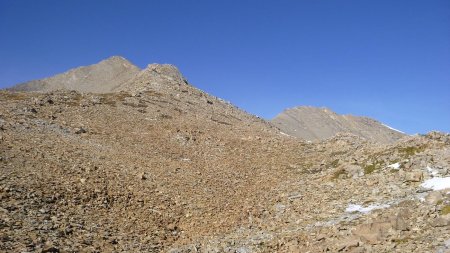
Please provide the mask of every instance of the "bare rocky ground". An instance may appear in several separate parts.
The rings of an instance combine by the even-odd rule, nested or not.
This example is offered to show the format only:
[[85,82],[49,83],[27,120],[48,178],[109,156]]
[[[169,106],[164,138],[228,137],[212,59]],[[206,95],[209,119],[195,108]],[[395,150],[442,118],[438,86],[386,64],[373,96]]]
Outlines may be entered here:
[[[450,252],[450,189],[432,190],[420,185],[430,179],[450,177],[450,135],[435,132],[420,136],[408,136],[391,145],[373,143],[354,135],[342,134],[323,141],[309,143],[284,134],[267,122],[244,112],[230,104],[196,89],[172,74],[170,66],[152,65],[137,77],[130,89],[122,87],[120,92],[99,94],[58,91],[47,93],[0,92],[0,251],[9,252],[318,252]],[[144,81],[150,78],[158,79],[158,87]]]

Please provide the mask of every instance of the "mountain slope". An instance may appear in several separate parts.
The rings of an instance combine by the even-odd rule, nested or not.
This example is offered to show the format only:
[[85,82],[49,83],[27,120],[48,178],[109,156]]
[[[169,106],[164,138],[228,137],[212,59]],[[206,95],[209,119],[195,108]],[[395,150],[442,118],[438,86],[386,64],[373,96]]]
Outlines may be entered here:
[[63,90],[42,93],[0,91],[0,252],[303,252],[445,252],[450,226],[450,216],[445,213],[450,203],[450,190],[434,191],[420,187],[429,180],[447,180],[450,176],[450,135],[437,133],[407,137],[391,145],[373,143],[352,134],[339,134],[325,141],[310,143],[282,134],[272,125],[188,84],[176,68],[170,65],[152,64],[113,92],[97,94]]
[[[448,238],[449,217],[438,211],[448,207],[450,195],[445,192],[419,192],[423,180],[450,176],[450,136],[439,134],[416,136],[390,146],[369,143],[350,135],[341,135],[323,142],[309,144],[280,134],[262,121],[216,99],[196,93],[165,94],[148,90],[134,94],[127,92],[96,94],[61,91],[46,93],[31,93],[0,91],[0,210],[2,242],[0,248],[1,252],[76,252],[85,250],[96,252],[333,252],[356,248],[361,252],[389,252],[394,248],[399,252],[436,252]],[[365,210],[371,208],[380,208],[373,212]]]
[[95,64],[76,68],[55,76],[39,80],[32,81],[16,85],[9,90],[16,91],[34,91],[47,92],[61,89],[68,90],[75,90],[81,92],[88,92],[99,93],[110,92],[122,84],[128,81],[139,73],[140,69],[122,57],[118,56],[114,56]]
[[369,140],[382,143],[391,143],[405,136],[405,134],[388,127],[377,121],[370,118],[347,115],[339,115],[326,108],[319,108],[306,106],[302,106],[286,110],[275,117],[271,122],[287,134],[311,141],[316,140],[322,140],[327,139],[339,133],[351,133]]

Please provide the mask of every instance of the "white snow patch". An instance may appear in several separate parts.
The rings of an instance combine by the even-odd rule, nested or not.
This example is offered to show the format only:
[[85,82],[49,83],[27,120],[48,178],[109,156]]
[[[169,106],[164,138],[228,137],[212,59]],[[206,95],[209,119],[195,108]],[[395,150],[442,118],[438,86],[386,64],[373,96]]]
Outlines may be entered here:
[[354,212],[367,213],[371,212],[373,210],[381,209],[389,207],[390,206],[386,204],[378,205],[370,205],[366,207],[360,206],[362,205],[352,204],[348,204],[350,205],[346,208],[345,212],[352,213]]
[[438,177],[434,177],[425,181],[421,185],[422,187],[434,190],[436,191],[441,190],[448,188],[450,188],[450,177],[446,177],[442,178]]
[[439,172],[436,170],[428,166],[426,167],[428,168],[426,168],[429,173],[434,177],[434,176],[438,175]]
[[282,135],[287,136],[292,136],[283,132],[278,132]]
[[398,161],[397,163],[391,164],[386,167],[389,168],[390,168],[398,170],[400,168],[400,164]]
[[384,124],[381,124],[384,126],[390,129],[398,132],[401,133],[406,134],[404,132],[397,129],[396,129]]

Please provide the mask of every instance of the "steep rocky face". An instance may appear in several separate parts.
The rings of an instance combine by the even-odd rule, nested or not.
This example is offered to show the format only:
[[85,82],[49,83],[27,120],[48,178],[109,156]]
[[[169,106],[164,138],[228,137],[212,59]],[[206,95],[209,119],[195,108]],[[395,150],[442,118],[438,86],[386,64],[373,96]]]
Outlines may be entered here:
[[347,115],[339,115],[327,108],[321,108],[305,106],[301,106],[286,110],[275,117],[271,122],[278,127],[284,133],[310,141],[323,140],[330,138],[339,133],[350,133],[359,136],[368,140],[383,143],[393,143],[406,135],[403,133],[388,127],[377,121],[370,118]]
[[114,56],[95,64],[88,66],[80,67],[73,69],[61,74],[56,75],[52,77],[19,84],[10,89],[14,91],[34,91],[45,92],[57,90],[73,90],[81,92],[87,92],[100,93],[111,92],[119,86],[128,81],[139,73],[140,69],[122,57],[118,56]]

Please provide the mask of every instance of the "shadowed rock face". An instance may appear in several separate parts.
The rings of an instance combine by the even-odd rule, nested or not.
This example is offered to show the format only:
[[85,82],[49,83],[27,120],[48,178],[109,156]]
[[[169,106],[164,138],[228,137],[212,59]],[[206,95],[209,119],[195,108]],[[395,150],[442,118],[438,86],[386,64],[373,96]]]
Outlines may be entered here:
[[75,68],[63,73],[44,79],[31,81],[14,86],[9,90],[18,91],[36,91],[45,92],[57,90],[73,90],[83,92],[103,93],[112,91],[119,86],[128,81],[139,73],[140,69],[122,57],[118,56],[113,56],[96,64]]
[[375,120],[365,117],[361,117],[349,115],[339,115],[327,108],[319,108],[306,106],[302,106],[286,110],[275,117],[272,122],[284,132],[290,135],[298,137],[310,141],[327,139],[339,133],[351,133],[364,138],[368,140],[383,143],[392,143],[406,135],[390,128]]

